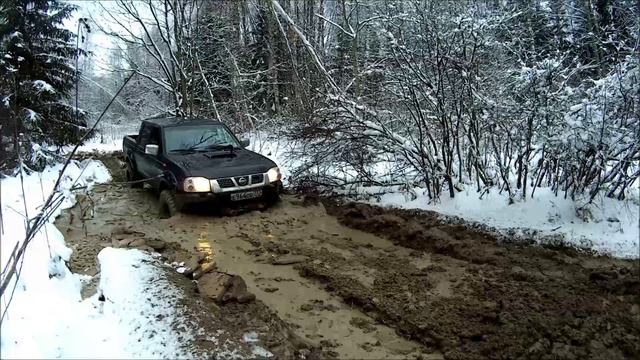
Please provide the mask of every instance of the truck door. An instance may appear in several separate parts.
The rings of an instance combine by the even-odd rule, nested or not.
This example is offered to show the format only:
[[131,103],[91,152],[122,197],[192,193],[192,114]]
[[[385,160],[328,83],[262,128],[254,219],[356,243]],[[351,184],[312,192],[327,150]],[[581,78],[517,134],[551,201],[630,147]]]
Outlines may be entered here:
[[147,123],[143,123],[138,139],[139,143],[139,151],[135,152],[134,155],[138,171],[146,178],[155,176],[157,173],[153,169],[158,161],[157,155],[146,154],[145,149],[146,145],[152,144],[160,146],[160,129],[157,127]]
[[135,164],[137,170],[143,177],[147,177],[144,169],[145,165],[146,158],[144,153],[145,149],[144,149],[150,135],[150,131],[151,127],[146,123],[143,122],[141,126],[140,132],[137,138],[137,149],[133,152],[133,156]]
[[[161,128],[157,126],[151,127],[147,144],[153,144],[158,146],[158,155],[144,154],[145,158],[145,168],[146,176],[150,178],[155,177],[163,173],[164,169],[163,164],[161,160],[163,152],[163,148],[161,132]],[[159,178],[150,182],[155,188],[160,182]]]

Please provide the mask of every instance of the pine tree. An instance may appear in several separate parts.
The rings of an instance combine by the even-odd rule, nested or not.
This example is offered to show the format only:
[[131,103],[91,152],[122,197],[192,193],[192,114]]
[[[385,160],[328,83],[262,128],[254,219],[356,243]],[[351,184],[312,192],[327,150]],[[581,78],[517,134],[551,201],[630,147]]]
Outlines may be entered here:
[[[57,0],[1,0],[0,41],[0,101],[2,126],[0,130],[5,139],[13,137],[21,132],[32,143],[46,143],[59,146],[71,144],[79,140],[86,128],[85,114],[68,103],[69,96],[75,84],[76,72],[72,62],[76,55],[75,36],[72,31],[62,28],[63,21],[71,16],[76,7]],[[17,148],[15,143],[13,149]]]

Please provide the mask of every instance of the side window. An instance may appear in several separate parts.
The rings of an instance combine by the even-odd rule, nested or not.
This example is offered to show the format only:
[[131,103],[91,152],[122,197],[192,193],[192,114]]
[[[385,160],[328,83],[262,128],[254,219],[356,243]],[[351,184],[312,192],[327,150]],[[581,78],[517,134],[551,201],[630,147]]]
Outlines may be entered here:
[[151,133],[152,127],[148,125],[144,124],[143,124],[140,132],[139,139],[139,144],[144,147],[148,142],[151,135]]
[[161,133],[160,128],[156,127],[152,127],[151,130],[149,139],[148,144],[152,144],[157,145],[161,148]]
[[140,145],[143,147],[149,144],[158,145],[160,146],[161,140],[161,135],[160,128],[153,126],[145,125],[141,131],[140,136]]

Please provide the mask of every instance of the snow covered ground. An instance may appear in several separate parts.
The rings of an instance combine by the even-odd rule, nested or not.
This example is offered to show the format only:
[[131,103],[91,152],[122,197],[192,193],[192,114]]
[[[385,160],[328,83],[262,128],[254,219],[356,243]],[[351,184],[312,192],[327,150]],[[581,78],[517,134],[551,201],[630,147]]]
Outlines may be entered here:
[[[607,198],[596,199],[588,208],[591,215],[578,217],[578,210],[585,203],[578,200],[564,199],[561,193],[557,198],[549,188],[538,188],[532,198],[509,205],[506,193],[501,194],[495,189],[481,197],[473,188],[457,193],[454,200],[445,195],[439,202],[430,202],[424,190],[415,187],[409,194],[398,189],[377,197],[371,197],[366,201],[383,206],[390,206],[409,209],[423,209],[460,217],[470,221],[476,221],[500,229],[510,229],[515,228],[537,230],[542,235],[562,234],[567,242],[576,245],[621,258],[640,258],[640,228],[639,193],[635,199],[623,201]],[[293,159],[287,155],[293,145],[285,140],[275,140],[262,133],[251,135],[253,149],[274,160],[281,167],[286,181],[295,166],[299,164],[301,159]],[[360,194],[377,193],[382,189],[373,187],[356,189]]]
[[[537,188],[534,197],[508,205],[508,198],[505,193],[501,194],[495,189],[481,197],[473,188],[457,193],[453,200],[444,194],[439,203],[431,202],[423,189],[415,188],[409,194],[398,189],[377,197],[371,197],[366,201],[383,206],[390,206],[408,209],[423,209],[460,217],[470,221],[476,221],[501,229],[515,228],[537,230],[543,235],[562,234],[569,243],[621,258],[640,258],[640,213],[639,209],[640,193],[634,199],[623,201],[607,198],[596,199],[593,204],[589,206],[590,216],[581,218],[577,214],[577,210],[585,203],[578,200],[564,199],[561,193],[557,198],[549,188]],[[286,180],[294,166],[299,165],[300,159],[293,159],[287,155],[293,145],[285,140],[276,140],[259,133],[252,136],[253,149],[272,159],[281,167]],[[380,188],[370,187],[355,190],[363,195],[380,192]]]
[[459,192],[454,199],[444,196],[439,203],[431,204],[422,189],[416,188],[412,192],[418,196],[414,199],[406,193],[394,192],[382,195],[371,202],[379,205],[430,210],[479,222],[498,228],[517,228],[538,230],[543,234],[563,234],[568,242],[581,247],[585,247],[620,258],[636,258],[640,257],[639,230],[639,207],[635,201],[619,201],[608,198],[600,198],[588,207],[591,215],[585,220],[577,216],[577,210],[580,206],[580,202],[554,195],[550,188],[537,188],[534,197],[509,205],[507,196],[494,190],[480,199],[480,194],[474,190]]
[[[83,322],[74,328],[81,331],[87,327],[100,330],[94,332],[95,338],[90,341],[99,344],[111,344],[100,351],[90,347],[77,349],[69,345],[70,350],[80,352],[69,357],[81,358],[94,357],[98,355],[107,358],[182,358],[189,357],[183,346],[193,335],[186,329],[178,338],[172,327],[175,321],[180,321],[176,306],[181,296],[180,292],[158,271],[158,267],[150,265],[154,260],[149,253],[133,249],[129,250],[123,249],[105,248],[98,255],[100,266],[100,282],[97,294],[83,302],[86,312]],[[104,301],[99,300],[100,295],[104,295]]]
[[249,149],[261,154],[274,161],[280,168],[282,175],[282,181],[286,187],[289,183],[289,179],[291,175],[291,170],[295,168],[298,164],[298,159],[293,159],[288,155],[293,147],[294,146],[290,141],[282,140],[277,140],[263,132],[253,132],[245,136],[250,139]]
[[92,152],[94,151],[108,153],[116,151],[122,151],[122,139],[116,140],[110,140],[102,142],[96,139],[93,139],[78,148],[78,152]]
[[[148,265],[152,257],[137,250],[104,249],[99,255],[101,274],[99,292],[105,294],[105,301],[100,301],[98,294],[81,301],[81,283],[89,277],[71,273],[64,263],[71,256],[71,250],[65,246],[64,237],[52,223],[53,217],[29,244],[21,269],[20,276],[11,296],[11,291],[0,299],[0,310],[4,312],[7,304],[11,302],[1,326],[0,349],[3,358],[132,358],[183,357],[187,355],[180,348],[180,341],[188,338],[189,334],[182,334],[183,339],[179,339],[171,332],[170,324],[175,318],[171,286],[163,283],[156,268]],[[0,182],[2,204],[1,263],[3,270],[16,243],[24,239],[25,212],[19,177],[9,177]],[[87,160],[79,163],[72,162],[65,172],[61,188],[66,196],[61,208],[71,207],[74,202],[74,194],[68,190],[74,186],[90,186],[110,180],[108,170],[98,161]],[[46,169],[41,173],[35,173],[25,176],[24,183],[27,215],[33,217],[50,192],[61,169],[61,164]],[[162,297],[153,292],[163,291]]]

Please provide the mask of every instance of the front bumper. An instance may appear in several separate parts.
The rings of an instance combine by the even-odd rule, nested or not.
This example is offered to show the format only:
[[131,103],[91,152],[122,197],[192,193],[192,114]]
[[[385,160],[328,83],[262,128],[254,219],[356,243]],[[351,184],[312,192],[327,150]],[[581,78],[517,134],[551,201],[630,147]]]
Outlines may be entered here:
[[[240,190],[216,193],[216,192],[197,193],[177,192],[176,195],[176,201],[182,206],[191,204],[206,203],[242,203],[249,202],[270,200],[278,196],[282,191],[282,182],[279,181],[256,187],[248,187]],[[231,194],[235,193],[239,193],[247,191],[257,190],[258,189],[262,189],[262,197],[245,200],[237,201],[231,201]]]

